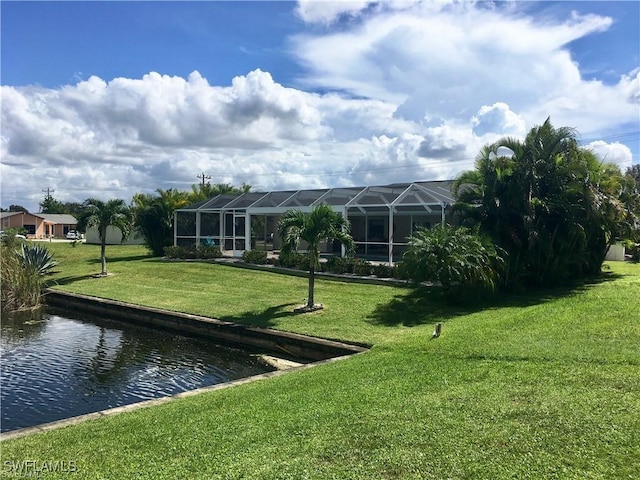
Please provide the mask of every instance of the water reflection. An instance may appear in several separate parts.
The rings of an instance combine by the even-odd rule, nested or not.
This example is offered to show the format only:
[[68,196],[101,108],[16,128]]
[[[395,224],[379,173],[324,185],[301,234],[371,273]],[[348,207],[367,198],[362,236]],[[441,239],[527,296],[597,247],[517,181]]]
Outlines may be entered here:
[[241,378],[269,370],[249,352],[217,346],[209,342],[163,331],[94,318],[71,318],[52,311],[39,317],[3,319],[0,344],[1,364],[1,431],[6,431],[163,396]]

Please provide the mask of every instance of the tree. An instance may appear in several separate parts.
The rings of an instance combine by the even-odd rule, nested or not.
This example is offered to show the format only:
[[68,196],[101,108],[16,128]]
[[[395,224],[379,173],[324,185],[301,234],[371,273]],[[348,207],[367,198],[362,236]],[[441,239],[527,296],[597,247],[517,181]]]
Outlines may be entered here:
[[628,167],[625,173],[625,175],[630,176],[635,182],[636,186],[640,189],[640,164],[635,164],[634,166]]
[[463,213],[463,225],[478,225],[481,234],[489,235],[506,253],[507,267],[503,281],[507,285],[524,284],[549,285],[599,271],[609,246],[625,234],[630,224],[621,196],[624,190],[624,180],[618,168],[613,165],[601,163],[590,150],[579,147],[574,130],[566,127],[555,129],[547,118],[544,124],[533,128],[522,142],[512,138],[505,138],[483,148],[476,159],[476,170],[462,173],[454,182],[453,193],[457,200],[455,209]]
[[107,276],[106,257],[106,241],[107,227],[112,226],[119,228],[122,233],[123,242],[130,235],[133,221],[131,211],[122,199],[112,199],[106,202],[96,199],[91,198],[86,200],[84,204],[86,211],[85,221],[88,228],[96,228],[101,242],[101,276]]
[[49,194],[47,194],[42,202],[39,204],[41,213],[50,214],[59,214],[66,213],[63,203],[57,200]]
[[345,246],[348,252],[352,252],[354,243],[349,231],[349,222],[328,205],[322,204],[315,207],[311,213],[307,215],[299,210],[290,210],[284,213],[278,225],[278,231],[283,241],[282,254],[296,250],[301,241],[305,242],[309,261],[309,276],[307,304],[300,311],[312,311],[323,307],[314,303],[315,271],[319,264],[320,255],[319,244],[325,240],[329,242],[336,240]]
[[24,212],[29,213],[27,209],[24,207],[20,205],[10,205],[8,211],[11,212]]
[[146,194],[136,194],[133,198],[133,213],[136,226],[143,236],[145,241],[145,245],[150,249],[154,256],[163,256],[164,248],[173,244],[173,216],[176,209],[186,206],[189,202],[188,193],[172,189],[165,190],[157,189],[157,196]]
[[456,228],[446,225],[439,225],[431,229],[419,228],[409,239],[408,249],[403,256],[403,267],[409,278],[418,283],[427,281],[440,283],[447,294],[455,296],[456,300],[473,289],[476,294],[478,289],[494,291],[499,275],[504,262],[491,242],[480,238],[465,227]]
[[213,184],[207,183],[203,184],[192,184],[192,192],[189,199],[194,203],[212,198],[221,194],[237,194],[237,195],[250,192],[251,186],[244,183],[239,187],[236,187],[230,184],[224,183]]

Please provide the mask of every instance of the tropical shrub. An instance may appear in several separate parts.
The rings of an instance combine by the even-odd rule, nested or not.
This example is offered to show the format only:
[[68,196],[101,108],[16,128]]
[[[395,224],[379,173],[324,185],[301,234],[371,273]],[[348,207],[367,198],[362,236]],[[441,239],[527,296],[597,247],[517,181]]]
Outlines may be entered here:
[[383,264],[372,265],[372,274],[380,278],[392,278],[393,276],[393,267]]
[[360,276],[368,276],[372,274],[372,264],[365,260],[356,258],[354,261],[353,273]]
[[308,271],[309,267],[309,258],[307,254],[305,254],[293,251],[281,251],[276,265],[287,268],[291,268]]
[[633,190],[633,182],[625,178],[616,166],[600,162],[592,152],[579,146],[575,132],[569,128],[554,128],[548,118],[543,125],[533,128],[522,141],[506,137],[493,144],[485,146],[476,158],[476,170],[462,173],[452,187],[457,201],[454,208],[463,214],[463,225],[478,227],[480,233],[488,236],[507,253],[505,257],[507,264],[503,281],[506,286],[529,285],[547,286],[599,272],[609,246],[616,241],[627,237],[637,220],[638,212],[625,206],[638,204],[638,192]]
[[186,248],[182,246],[168,246],[164,248],[164,253],[167,258],[172,259],[187,259],[192,258],[190,259],[196,258],[196,254],[195,250]]
[[20,259],[23,267],[27,272],[36,274],[42,276],[48,274],[50,270],[59,263],[53,259],[53,255],[47,250],[47,248],[39,244],[23,243],[21,249],[16,253]]
[[135,220],[136,227],[143,237],[146,246],[154,256],[161,256],[164,252],[164,248],[173,245],[173,216],[176,209],[186,206],[190,201],[187,192],[181,192],[175,189],[162,190],[156,189],[157,196],[149,194],[136,194],[133,198],[133,206],[132,210]]
[[248,250],[243,253],[242,257],[243,261],[247,262],[252,264],[263,265],[267,263],[267,252],[259,250]]
[[467,293],[473,290],[494,290],[499,277],[499,270],[503,262],[495,248],[490,242],[483,241],[479,236],[473,234],[469,229],[438,225],[431,229],[418,229],[409,239],[408,249],[403,256],[403,267],[411,280],[418,283],[427,281],[440,284],[446,293]]
[[207,245],[201,244],[196,247],[195,254],[197,258],[207,259],[220,258],[222,255],[221,251],[219,247],[215,245]]
[[40,303],[41,294],[43,283],[42,276],[36,271],[24,268],[23,264],[20,257],[14,249],[3,244],[0,247],[0,280],[2,287],[0,290],[0,302],[2,311],[13,311],[27,309],[37,307]]

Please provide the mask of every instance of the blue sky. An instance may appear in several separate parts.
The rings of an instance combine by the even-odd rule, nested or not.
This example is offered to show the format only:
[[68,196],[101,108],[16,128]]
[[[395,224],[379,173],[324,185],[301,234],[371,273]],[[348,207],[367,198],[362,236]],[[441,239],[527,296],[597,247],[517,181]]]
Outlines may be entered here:
[[584,143],[603,158],[625,167],[639,162],[640,106],[640,2],[370,2],[360,0],[351,2],[1,2],[2,143],[1,147],[2,207],[17,203],[35,211],[47,186],[63,201],[81,201],[90,196],[130,199],[133,194],[169,188],[189,189],[203,170],[216,182],[251,184],[257,190],[328,187],[450,178],[471,167],[480,147],[505,135],[520,136],[550,115],[554,125],[576,127]]

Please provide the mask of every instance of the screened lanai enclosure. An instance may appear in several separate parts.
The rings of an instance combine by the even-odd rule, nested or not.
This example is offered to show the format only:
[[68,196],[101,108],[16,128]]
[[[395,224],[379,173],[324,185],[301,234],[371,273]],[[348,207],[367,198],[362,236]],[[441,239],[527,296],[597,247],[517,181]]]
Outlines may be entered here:
[[[194,249],[199,244],[218,245],[225,255],[240,256],[245,250],[254,249],[278,252],[282,244],[277,232],[278,221],[284,212],[294,209],[310,213],[316,205],[327,204],[349,220],[358,257],[392,263],[400,258],[407,246],[407,240],[417,228],[452,222],[450,206],[454,203],[450,188],[452,181],[433,181],[374,186],[288,191],[252,192],[238,195],[224,194],[176,211],[174,221],[174,245]],[[335,254],[344,254],[339,245],[324,244],[322,253]]]

